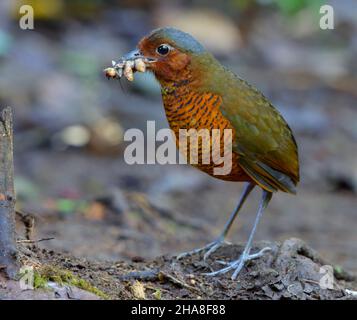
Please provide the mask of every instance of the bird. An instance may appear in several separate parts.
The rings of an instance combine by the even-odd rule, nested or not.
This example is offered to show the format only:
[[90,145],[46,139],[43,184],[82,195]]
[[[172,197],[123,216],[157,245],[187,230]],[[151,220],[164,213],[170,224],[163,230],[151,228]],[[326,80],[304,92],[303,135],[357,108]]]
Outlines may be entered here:
[[[254,223],[246,244],[240,256],[230,262],[220,262],[226,265],[218,270],[204,273],[209,276],[216,276],[232,271],[231,279],[235,279],[248,261],[259,258],[271,249],[267,247],[255,253],[251,252],[253,239],[258,223],[274,193],[280,191],[296,195],[296,187],[300,179],[299,168],[298,146],[291,129],[281,114],[260,91],[224,66],[197,40],[189,34],[172,27],[162,27],[154,30],[140,40],[136,48],[123,57],[124,61],[133,61],[137,59],[145,62],[145,69],[152,72],[160,85],[163,105],[169,125],[175,135],[176,143],[179,147],[180,129],[209,129],[231,130],[232,165],[229,175],[214,175],[215,164],[198,161],[194,166],[215,178],[224,180],[245,183],[237,204],[226,223],[221,233],[215,240],[200,248],[185,252],[177,256],[178,260],[193,254],[204,254],[203,258],[205,262],[209,256],[226,242],[227,235],[235,219],[252,190],[258,186],[262,192]],[[217,143],[223,144],[225,141],[222,133]],[[198,143],[198,153],[202,154],[203,146]]]

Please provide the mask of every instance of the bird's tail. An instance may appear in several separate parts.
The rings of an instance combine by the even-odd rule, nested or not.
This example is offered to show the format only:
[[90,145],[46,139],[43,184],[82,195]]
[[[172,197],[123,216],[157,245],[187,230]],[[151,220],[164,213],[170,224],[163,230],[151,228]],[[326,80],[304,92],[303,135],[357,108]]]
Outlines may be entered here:
[[270,192],[275,192],[279,190],[285,192],[289,193],[296,194],[296,185],[292,179],[287,175],[268,166],[260,161],[256,160],[253,161],[240,156],[239,162],[243,170],[262,188]]

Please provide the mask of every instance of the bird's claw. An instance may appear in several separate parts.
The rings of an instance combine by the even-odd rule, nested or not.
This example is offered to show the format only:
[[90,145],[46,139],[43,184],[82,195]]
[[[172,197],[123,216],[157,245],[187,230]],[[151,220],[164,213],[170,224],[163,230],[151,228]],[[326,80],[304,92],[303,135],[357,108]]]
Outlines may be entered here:
[[203,247],[179,254],[176,259],[179,260],[185,257],[194,255],[206,251],[203,257],[203,261],[205,262],[212,253],[213,253],[224,244],[230,244],[229,242],[225,241],[223,237],[219,237],[219,238],[212,242],[208,244]]
[[246,262],[256,259],[264,255],[264,253],[273,250],[269,247],[265,247],[258,252],[254,254],[249,254],[249,249],[247,252],[243,252],[239,259],[230,262],[218,261],[217,262],[221,264],[226,265],[227,266],[223,268],[213,272],[205,273],[202,275],[210,276],[214,276],[224,274],[232,270],[234,270],[233,275],[232,273],[231,279],[234,280],[236,279],[239,273],[244,266]]

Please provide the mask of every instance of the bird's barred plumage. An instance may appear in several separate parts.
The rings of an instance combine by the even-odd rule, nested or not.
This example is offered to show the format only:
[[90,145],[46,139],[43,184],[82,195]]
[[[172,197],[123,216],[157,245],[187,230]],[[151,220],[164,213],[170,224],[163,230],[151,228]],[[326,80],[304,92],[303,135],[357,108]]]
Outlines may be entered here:
[[[182,154],[186,157],[188,162],[191,157],[191,153],[198,154],[198,163],[194,166],[207,173],[214,176],[214,168],[222,166],[219,164],[214,164],[215,153],[220,152],[219,156],[223,156],[224,148],[232,143],[231,139],[224,139],[224,129],[231,129],[234,138],[234,129],[228,120],[224,117],[220,111],[220,107],[222,103],[222,99],[220,96],[210,93],[199,94],[194,92],[187,91],[186,88],[179,88],[175,87],[175,90],[163,90],[163,100],[165,111],[169,124],[175,135],[177,145]],[[220,138],[215,141],[213,135],[210,136],[209,151],[205,150],[205,146],[202,139],[199,139],[197,144],[192,140],[189,139],[187,144],[180,145],[180,141],[186,141],[180,139],[180,129],[188,130],[193,128],[198,132],[202,129],[218,129],[220,133]],[[232,167],[229,174],[219,176],[221,180],[236,181],[245,181],[249,178],[238,164],[238,159],[237,154],[233,153],[232,158]],[[214,143],[220,143],[220,148],[215,148],[212,147]],[[210,163],[206,165],[205,158],[208,154]],[[197,145],[198,150],[195,149]]]

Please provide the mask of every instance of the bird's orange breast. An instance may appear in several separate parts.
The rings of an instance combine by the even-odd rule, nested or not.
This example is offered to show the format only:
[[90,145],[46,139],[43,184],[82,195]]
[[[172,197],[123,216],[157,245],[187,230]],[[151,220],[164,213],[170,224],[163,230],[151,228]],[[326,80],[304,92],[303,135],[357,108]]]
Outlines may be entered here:
[[[173,91],[168,93],[163,90],[163,100],[165,111],[169,124],[175,135],[177,145],[182,155],[187,159],[188,164],[196,154],[197,156],[197,162],[192,165],[205,172],[217,178],[232,181],[249,181],[250,179],[239,166],[238,161],[238,155],[232,152],[232,168],[229,174],[225,175],[214,175],[213,168],[221,166],[214,163],[214,153],[218,151],[222,157],[225,145],[231,147],[235,132],[229,121],[224,117],[219,108],[223,100],[220,96],[210,93],[198,93],[190,91],[182,92]],[[195,129],[199,134],[201,129],[207,129],[211,133],[213,129],[219,129],[219,134],[215,136],[211,134],[208,142],[201,138],[195,139],[190,135],[187,144],[183,142],[181,129],[186,130]],[[232,135],[224,136],[224,129],[231,130]],[[206,158],[208,154],[210,159]],[[220,144],[219,148],[216,144]]]

